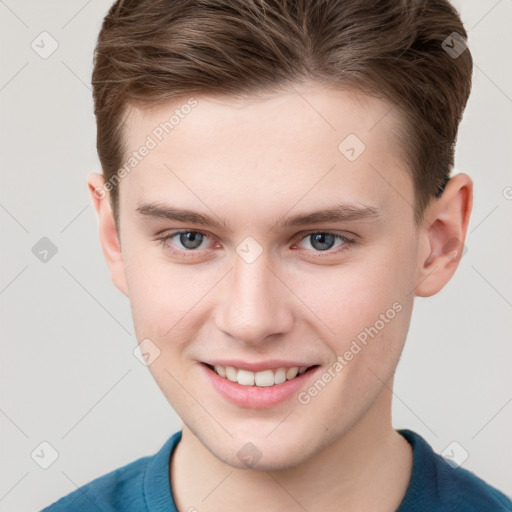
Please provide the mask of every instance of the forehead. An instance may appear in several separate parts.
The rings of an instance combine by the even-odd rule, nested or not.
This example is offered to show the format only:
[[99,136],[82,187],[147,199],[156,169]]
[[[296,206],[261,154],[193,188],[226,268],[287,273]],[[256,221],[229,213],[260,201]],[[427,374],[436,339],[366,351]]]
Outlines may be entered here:
[[126,118],[124,132],[128,159],[134,152],[139,154],[133,169],[120,185],[120,204],[130,204],[131,210],[144,202],[173,202],[178,206],[205,206],[204,197],[218,208],[235,207],[249,209],[256,215],[277,207],[290,207],[295,203],[320,205],[324,201],[364,203],[384,210],[396,201],[398,193],[412,200],[412,184],[401,155],[401,149],[395,133],[400,126],[400,120],[395,110],[387,102],[351,91],[338,90],[319,86],[297,86],[285,91],[243,99],[209,96],[186,97],[149,109],[131,108]]

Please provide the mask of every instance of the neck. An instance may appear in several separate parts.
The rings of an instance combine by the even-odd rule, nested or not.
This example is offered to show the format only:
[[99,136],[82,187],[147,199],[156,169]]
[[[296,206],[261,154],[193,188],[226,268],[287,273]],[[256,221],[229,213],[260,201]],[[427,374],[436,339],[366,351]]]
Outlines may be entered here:
[[336,511],[353,512],[363,510],[371,510],[380,512],[395,511],[404,497],[410,478],[412,467],[412,449],[406,440],[392,428],[390,415],[391,407],[391,391],[385,389],[367,412],[352,428],[330,445],[299,466],[273,471],[263,471],[235,468],[226,464],[211,454],[187,427],[183,427],[182,438],[174,451],[170,466],[172,487],[176,505],[180,512],[197,509],[206,512],[233,510],[279,510]]

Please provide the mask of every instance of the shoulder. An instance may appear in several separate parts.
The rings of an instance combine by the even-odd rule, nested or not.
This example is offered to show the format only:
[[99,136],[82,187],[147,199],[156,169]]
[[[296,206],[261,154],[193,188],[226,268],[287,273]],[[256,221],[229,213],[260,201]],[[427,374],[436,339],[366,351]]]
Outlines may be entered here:
[[139,459],[97,478],[63,497],[53,504],[46,508],[42,512],[86,511],[93,510],[111,511],[124,510],[121,506],[138,501],[136,496],[142,496],[142,481],[150,456]]
[[497,512],[501,511],[512,512],[512,502],[507,496],[497,489],[487,483],[473,473],[461,467],[452,467],[441,457],[437,455],[437,480],[439,493],[453,508],[453,510],[469,512],[476,511],[481,512],[490,511]]
[[143,457],[103,475],[78,488],[41,511],[42,512],[87,512],[91,511],[114,512],[143,512],[148,510],[147,502],[148,494],[154,493],[154,473],[158,473],[158,478],[160,485],[158,492],[167,491],[166,482],[168,463],[171,452],[181,437],[181,432],[177,432],[169,438],[159,452],[153,455]]
[[457,512],[512,512],[512,502],[507,496],[478,477],[473,473],[461,467],[455,467],[446,462],[444,458],[434,452],[430,445],[420,435],[408,430],[401,430],[400,432],[412,446],[414,451],[413,470],[409,487],[403,502],[397,512],[406,512],[418,510],[424,510],[426,504],[430,511]]

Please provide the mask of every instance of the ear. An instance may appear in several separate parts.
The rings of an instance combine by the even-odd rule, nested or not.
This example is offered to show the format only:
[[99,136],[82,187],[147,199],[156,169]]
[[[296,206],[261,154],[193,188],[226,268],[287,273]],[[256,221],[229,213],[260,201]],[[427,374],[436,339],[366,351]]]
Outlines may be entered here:
[[100,174],[92,173],[87,180],[90,197],[98,218],[100,241],[105,259],[111,275],[112,280],[116,287],[124,294],[128,296],[128,291],[123,259],[122,258],[120,239],[118,234],[110,201],[110,196],[108,190],[106,190],[104,177]]
[[420,237],[422,238],[417,279],[418,285],[415,289],[415,295],[425,297],[433,295],[440,291],[452,277],[465,251],[464,243],[473,203],[473,183],[470,177],[464,174],[458,174],[451,178],[444,189],[442,196],[433,200],[426,209]]

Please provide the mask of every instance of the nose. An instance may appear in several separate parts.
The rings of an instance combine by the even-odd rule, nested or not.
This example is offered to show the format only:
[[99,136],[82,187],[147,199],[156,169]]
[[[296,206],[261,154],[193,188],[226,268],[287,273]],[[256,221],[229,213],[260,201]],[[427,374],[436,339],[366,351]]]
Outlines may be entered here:
[[288,332],[292,327],[294,319],[292,305],[293,295],[275,270],[270,266],[264,252],[255,261],[248,263],[236,255],[233,269],[227,277],[226,283],[222,289],[223,295],[217,308],[216,327],[244,346],[259,346]]

